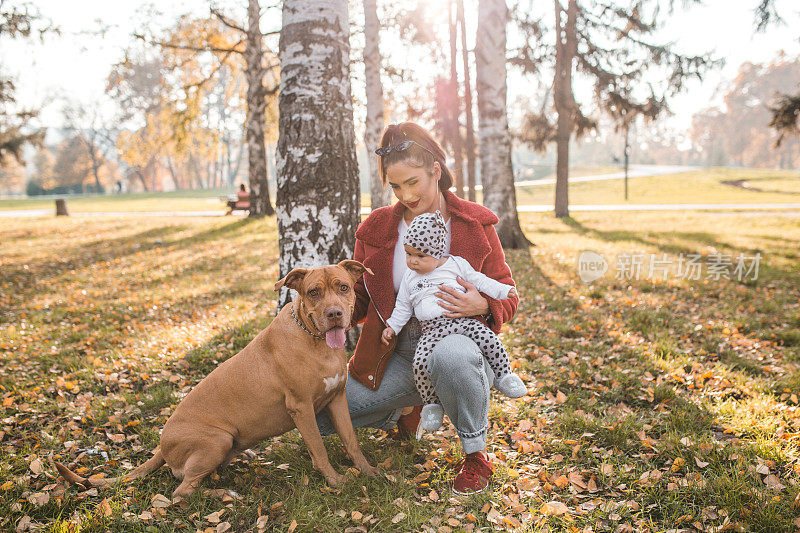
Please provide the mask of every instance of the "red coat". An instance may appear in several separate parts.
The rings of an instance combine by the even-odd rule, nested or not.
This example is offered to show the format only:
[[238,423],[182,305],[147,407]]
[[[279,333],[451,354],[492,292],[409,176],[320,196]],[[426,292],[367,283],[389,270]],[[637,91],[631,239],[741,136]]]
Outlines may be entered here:
[[[371,269],[375,274],[365,273],[362,279],[355,285],[356,301],[352,324],[363,322],[363,328],[354,354],[349,363],[349,374],[371,390],[376,390],[379,386],[390,357],[394,350],[396,338],[387,346],[381,342],[381,334],[394,308],[395,296],[393,281],[393,263],[395,246],[398,238],[398,228],[404,209],[402,204],[398,203],[393,206],[380,208],[374,211],[359,226],[356,232],[355,259]],[[478,204],[461,199],[447,190],[445,198],[451,223],[451,241],[450,254],[463,257],[476,270],[502,283],[515,285],[494,227],[499,220],[492,211]],[[496,300],[481,293],[487,299],[492,317],[488,324],[494,332],[499,333],[501,326],[513,316],[518,304],[518,297],[505,300]]]

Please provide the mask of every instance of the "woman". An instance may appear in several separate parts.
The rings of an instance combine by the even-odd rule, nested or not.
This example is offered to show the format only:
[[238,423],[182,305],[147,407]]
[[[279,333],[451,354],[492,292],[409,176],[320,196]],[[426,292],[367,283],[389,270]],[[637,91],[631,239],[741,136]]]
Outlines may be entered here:
[[[447,224],[449,253],[465,258],[473,268],[502,283],[515,285],[494,227],[499,220],[489,209],[457,197],[449,191],[453,180],[442,149],[426,130],[411,122],[387,127],[378,150],[381,180],[390,185],[399,203],[375,210],[357,229],[354,259],[372,269],[356,285],[357,300],[352,324],[363,322],[363,328],[354,354],[349,363],[349,378],[346,387],[351,417],[355,427],[367,426],[388,429],[396,425],[408,434],[419,420],[419,409],[400,419],[405,408],[423,403],[414,385],[412,362],[416,343],[420,334],[418,321],[412,319],[388,345],[381,343],[381,334],[392,311],[400,281],[407,267],[402,239],[409,223],[419,214],[441,211]],[[492,469],[485,451],[488,424],[489,392],[494,377],[477,345],[468,337],[453,334],[442,339],[434,349],[429,360],[429,374],[443,408],[455,426],[466,456],[453,483],[453,490],[461,495],[484,491],[490,482]],[[497,333],[516,311],[518,299],[496,300],[478,292],[475,286],[458,278],[466,293],[443,286],[438,296],[449,317],[479,317]],[[325,414],[317,416],[322,433],[333,431]]]

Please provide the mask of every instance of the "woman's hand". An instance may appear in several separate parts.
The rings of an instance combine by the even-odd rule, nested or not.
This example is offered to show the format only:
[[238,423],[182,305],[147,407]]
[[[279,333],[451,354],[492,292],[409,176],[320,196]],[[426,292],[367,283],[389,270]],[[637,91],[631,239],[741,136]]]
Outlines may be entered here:
[[459,276],[457,279],[458,283],[466,289],[466,293],[444,285],[439,286],[440,291],[435,294],[440,299],[438,303],[445,311],[443,315],[450,318],[470,317],[484,315],[489,311],[489,306],[488,302],[479,292],[476,287]]
[[386,327],[382,333],[382,342],[384,345],[388,345],[391,340],[395,335],[396,334],[392,328],[390,327]]

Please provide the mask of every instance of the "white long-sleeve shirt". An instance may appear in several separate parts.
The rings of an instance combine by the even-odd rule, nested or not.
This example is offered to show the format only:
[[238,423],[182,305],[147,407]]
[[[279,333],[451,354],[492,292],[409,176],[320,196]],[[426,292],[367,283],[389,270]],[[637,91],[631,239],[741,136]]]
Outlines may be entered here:
[[435,296],[442,284],[465,292],[467,291],[456,281],[457,275],[476,286],[478,290],[496,299],[506,299],[513,286],[501,283],[481,273],[474,270],[464,258],[457,256],[449,256],[446,262],[428,274],[420,274],[410,269],[405,273],[401,281],[392,315],[387,321],[387,325],[397,334],[413,315],[420,321],[429,320],[443,316],[445,310],[438,303],[439,298]]

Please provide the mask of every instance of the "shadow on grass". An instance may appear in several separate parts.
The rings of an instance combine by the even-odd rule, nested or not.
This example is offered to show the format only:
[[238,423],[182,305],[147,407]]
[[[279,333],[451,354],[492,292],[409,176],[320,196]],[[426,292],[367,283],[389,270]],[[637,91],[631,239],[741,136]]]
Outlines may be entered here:
[[[791,269],[780,268],[769,264],[763,257],[767,251],[760,248],[752,248],[737,246],[722,240],[713,234],[706,232],[663,232],[659,233],[628,230],[618,230],[604,231],[589,227],[571,217],[560,218],[564,224],[580,234],[595,237],[608,242],[634,242],[657,249],[667,254],[703,254],[699,246],[705,246],[714,248],[719,253],[725,252],[732,256],[740,254],[747,257],[753,257],[759,253],[763,256],[759,266],[759,280],[746,283],[754,284],[764,283],[768,280],[781,279],[791,279],[800,280],[800,274]],[[699,245],[693,246],[672,242],[678,240],[684,240]],[[780,250],[774,253],[781,254]]]
[[113,261],[131,255],[158,249],[169,251],[179,250],[193,245],[227,238],[254,223],[253,219],[242,219],[169,242],[164,242],[168,237],[190,229],[185,225],[169,225],[150,229],[128,236],[111,239],[102,239],[76,247],[68,248],[59,252],[58,256],[36,261],[28,262],[24,265],[9,265],[4,267],[0,281],[17,287],[24,292],[36,289],[36,283],[48,281],[75,270],[85,268],[90,268],[97,263]]

